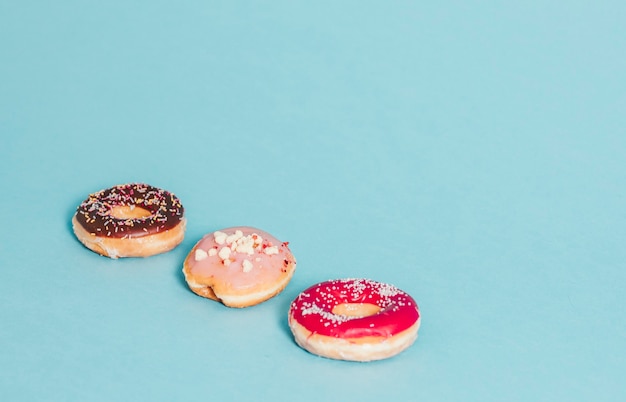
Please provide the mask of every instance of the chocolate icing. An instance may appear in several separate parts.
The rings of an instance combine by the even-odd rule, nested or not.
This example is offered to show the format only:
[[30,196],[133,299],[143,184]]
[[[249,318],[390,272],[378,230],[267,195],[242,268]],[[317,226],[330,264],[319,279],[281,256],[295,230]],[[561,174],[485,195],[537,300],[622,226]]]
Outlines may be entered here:
[[[121,238],[142,237],[162,232],[174,228],[183,219],[184,209],[179,199],[173,193],[145,184],[135,183],[116,186],[93,193],[78,206],[75,216],[78,222],[85,230],[98,237]],[[139,207],[150,212],[149,216],[138,218],[132,218],[122,219],[114,217],[111,213],[112,209],[119,206],[133,207]]]

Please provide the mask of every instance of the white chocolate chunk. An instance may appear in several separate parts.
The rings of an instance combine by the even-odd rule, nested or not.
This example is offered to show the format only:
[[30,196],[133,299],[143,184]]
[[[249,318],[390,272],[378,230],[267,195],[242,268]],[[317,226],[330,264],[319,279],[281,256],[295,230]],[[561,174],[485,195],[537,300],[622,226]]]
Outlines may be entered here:
[[218,251],[216,250],[218,249],[212,248],[208,250],[208,256],[213,256],[217,255]]
[[208,256],[207,252],[201,249],[196,249],[195,251],[195,255],[194,257],[196,261],[201,261],[207,258]]
[[245,272],[246,273],[251,271],[253,267],[253,264],[247,259],[243,261],[243,272]]
[[248,236],[240,239],[237,242],[236,251],[241,253],[245,253],[251,256],[254,252],[254,243],[252,238]]
[[264,251],[265,254],[270,255],[274,254],[278,254],[278,247],[274,246],[270,247],[267,247]]
[[231,244],[234,242],[235,242],[242,237],[243,237],[243,232],[240,230],[236,230],[236,232],[235,233],[231,235],[226,237],[226,243],[230,245]]
[[221,259],[224,260],[228,260],[228,257],[229,259],[231,253],[231,249],[227,247],[223,247],[219,252],[218,254]]
[[220,245],[223,245],[225,242],[227,238],[227,234],[225,233],[220,231],[216,231],[215,233],[214,231],[214,238],[216,243]]

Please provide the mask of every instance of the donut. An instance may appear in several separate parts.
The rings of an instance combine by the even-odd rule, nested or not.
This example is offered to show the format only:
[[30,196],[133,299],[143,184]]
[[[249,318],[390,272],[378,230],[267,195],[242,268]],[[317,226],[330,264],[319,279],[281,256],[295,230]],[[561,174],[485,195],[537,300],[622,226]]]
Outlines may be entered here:
[[170,192],[142,183],[121,184],[90,194],[78,207],[72,219],[73,231],[80,242],[89,249],[97,253],[114,259],[120,257],[145,257],[169,251],[183,241],[186,224],[183,206],[178,198]]
[[417,338],[417,334],[420,324],[420,314],[417,304],[411,296],[394,286],[366,279],[338,279],[319,283],[310,287],[298,295],[290,305],[288,320],[289,326],[298,345],[313,354],[333,359],[364,362],[392,357],[412,345]]
[[241,308],[256,305],[280,293],[287,285],[294,273],[296,266],[296,261],[288,246],[288,242],[282,242],[267,232],[254,228],[241,226],[219,230],[204,236],[191,250],[184,262],[183,273],[190,290],[200,296],[218,301],[229,307]]

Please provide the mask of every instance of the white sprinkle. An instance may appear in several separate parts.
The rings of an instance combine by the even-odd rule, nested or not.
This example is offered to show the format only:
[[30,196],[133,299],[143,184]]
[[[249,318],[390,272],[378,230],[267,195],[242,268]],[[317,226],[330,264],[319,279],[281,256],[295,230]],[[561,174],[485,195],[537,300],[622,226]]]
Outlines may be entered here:
[[196,249],[195,254],[195,260],[197,261],[201,261],[207,258],[208,256],[207,252],[201,249]]
[[246,273],[251,271],[253,267],[253,265],[249,260],[245,259],[243,262],[243,272],[245,272]]
[[381,296],[386,297],[393,297],[399,294],[401,292],[395,286],[387,284],[380,284],[379,292]]

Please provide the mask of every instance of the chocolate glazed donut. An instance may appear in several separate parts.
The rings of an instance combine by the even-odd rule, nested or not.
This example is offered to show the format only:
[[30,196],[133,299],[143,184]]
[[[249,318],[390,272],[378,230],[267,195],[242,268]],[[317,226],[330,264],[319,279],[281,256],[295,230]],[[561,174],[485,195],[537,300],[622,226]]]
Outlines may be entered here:
[[123,257],[144,257],[168,251],[174,248],[183,240],[185,227],[184,209],[180,201],[174,194],[147,184],[133,183],[119,185],[93,193],[79,205],[73,219],[74,232],[80,241],[88,248],[95,252],[112,258]]

